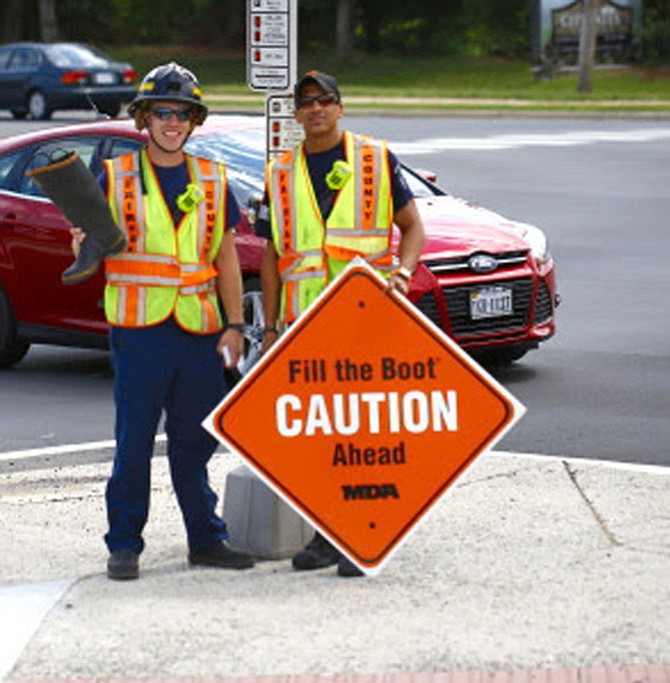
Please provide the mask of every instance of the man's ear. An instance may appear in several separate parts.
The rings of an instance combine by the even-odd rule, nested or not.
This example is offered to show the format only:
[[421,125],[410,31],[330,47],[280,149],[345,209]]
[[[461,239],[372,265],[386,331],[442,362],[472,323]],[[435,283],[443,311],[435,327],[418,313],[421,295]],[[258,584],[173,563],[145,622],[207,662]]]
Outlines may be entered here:
[[140,119],[142,127],[148,129],[149,127],[149,120],[150,114],[148,110],[144,109],[140,112]]

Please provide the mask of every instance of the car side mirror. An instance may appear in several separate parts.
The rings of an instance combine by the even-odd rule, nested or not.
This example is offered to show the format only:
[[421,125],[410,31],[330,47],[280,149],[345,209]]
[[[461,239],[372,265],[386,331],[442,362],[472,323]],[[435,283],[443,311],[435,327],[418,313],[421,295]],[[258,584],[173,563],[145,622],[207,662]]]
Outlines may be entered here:
[[416,169],[415,167],[414,171],[422,178],[432,183],[437,183],[437,174],[436,172],[424,169]]
[[263,199],[263,195],[258,193],[253,193],[249,196],[246,207],[247,220],[250,226],[253,226],[255,224]]

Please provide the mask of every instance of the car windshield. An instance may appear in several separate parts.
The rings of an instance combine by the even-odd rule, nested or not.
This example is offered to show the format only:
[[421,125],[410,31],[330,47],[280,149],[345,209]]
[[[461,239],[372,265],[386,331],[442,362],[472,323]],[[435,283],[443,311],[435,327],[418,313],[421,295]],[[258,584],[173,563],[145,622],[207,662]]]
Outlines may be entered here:
[[[214,132],[195,136],[188,141],[185,149],[190,153],[227,163],[229,175],[239,201],[243,206],[264,193],[264,176],[265,158],[264,147],[265,137],[264,132],[258,129],[225,132]],[[442,190],[428,181],[412,170],[402,165],[403,174],[414,197],[427,197],[444,194]]]
[[229,179],[235,190],[237,200],[243,206],[247,206],[252,201],[262,195],[264,190],[264,177],[265,157],[262,146],[264,142],[264,134],[256,130],[242,130],[229,133],[210,133],[191,137],[185,148],[189,153],[225,163],[228,167]]
[[412,193],[415,198],[430,197],[436,195],[441,195],[445,193],[442,190],[427,180],[422,177],[416,172],[403,165],[402,166],[403,174],[407,182]]
[[84,46],[72,44],[45,45],[45,51],[51,61],[59,68],[92,67],[105,67],[109,61]]

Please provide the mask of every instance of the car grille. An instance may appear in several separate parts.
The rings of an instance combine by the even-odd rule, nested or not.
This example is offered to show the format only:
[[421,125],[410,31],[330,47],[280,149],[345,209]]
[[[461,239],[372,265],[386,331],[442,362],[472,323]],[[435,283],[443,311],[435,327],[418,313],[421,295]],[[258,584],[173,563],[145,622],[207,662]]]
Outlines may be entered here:
[[545,282],[541,280],[539,283],[538,295],[535,312],[535,318],[534,323],[537,325],[543,323],[551,317],[552,313],[552,306],[551,297],[547,286]]
[[[442,291],[447,303],[448,313],[451,323],[453,337],[472,336],[513,331],[524,328],[527,323],[533,290],[533,282],[530,278],[514,279],[487,283],[487,287],[499,285],[513,288],[513,314],[506,316],[472,320],[470,316],[470,293],[480,288],[480,285],[473,285],[450,287],[444,287]],[[440,328],[441,324],[435,299],[432,293],[427,293],[419,299],[416,306],[433,322]]]
[[[472,272],[469,263],[472,254],[467,256],[439,259],[441,260],[432,260],[422,261],[423,265],[436,275],[459,273]],[[491,254],[496,260],[498,264],[497,268],[507,267],[517,265],[522,265],[526,262],[527,254],[527,249],[520,251],[514,251]],[[483,254],[489,252],[477,252]]]

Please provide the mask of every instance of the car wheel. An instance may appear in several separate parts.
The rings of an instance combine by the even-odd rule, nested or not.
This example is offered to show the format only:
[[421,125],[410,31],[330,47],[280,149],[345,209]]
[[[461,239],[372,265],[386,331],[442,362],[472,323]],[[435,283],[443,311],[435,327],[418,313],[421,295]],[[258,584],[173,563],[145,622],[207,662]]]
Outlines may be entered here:
[[31,92],[28,98],[28,111],[31,117],[32,118],[38,120],[45,120],[49,119],[51,115],[51,111],[48,106],[47,98],[41,90],[36,90]]
[[17,363],[25,356],[30,346],[28,342],[18,340],[16,336],[16,329],[15,320],[8,300],[4,292],[0,288],[0,369],[8,368]]
[[25,119],[27,115],[27,111],[26,110],[22,110],[12,109],[11,113],[14,119],[20,120]]
[[264,313],[263,298],[258,277],[252,277],[244,281],[243,308],[245,325],[244,336],[244,349],[243,356],[238,364],[238,370],[242,376],[246,375],[261,357],[261,350],[263,341]]
[[29,342],[17,342],[14,346],[4,349],[0,349],[0,369],[6,369],[16,364],[24,358],[28,351],[30,346]]

